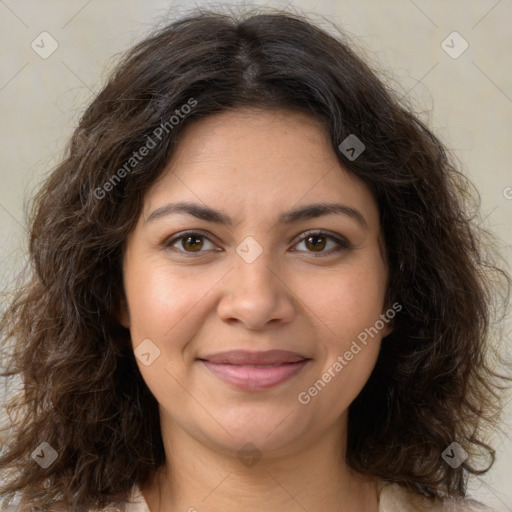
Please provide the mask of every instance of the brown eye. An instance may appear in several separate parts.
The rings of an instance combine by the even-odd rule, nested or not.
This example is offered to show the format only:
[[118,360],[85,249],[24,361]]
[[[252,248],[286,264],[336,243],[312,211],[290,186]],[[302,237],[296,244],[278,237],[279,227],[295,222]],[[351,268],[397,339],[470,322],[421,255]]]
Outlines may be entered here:
[[193,236],[189,236],[183,237],[181,238],[182,242],[182,247],[187,251],[191,252],[195,252],[200,251],[203,245],[203,241],[201,236],[191,235]]
[[305,239],[306,247],[312,251],[316,252],[317,251],[321,251],[325,248],[327,241],[326,242],[326,237],[323,235],[310,235]]
[[205,253],[210,249],[214,248],[214,244],[210,240],[207,235],[200,232],[184,232],[164,242],[164,247],[173,249],[174,251],[184,253],[184,254]]
[[300,244],[304,244],[306,250],[299,250],[299,252],[304,252],[309,253],[316,257],[333,255],[349,249],[353,246],[348,241],[342,237],[319,231],[321,232],[308,232],[299,242],[296,247],[300,246]]

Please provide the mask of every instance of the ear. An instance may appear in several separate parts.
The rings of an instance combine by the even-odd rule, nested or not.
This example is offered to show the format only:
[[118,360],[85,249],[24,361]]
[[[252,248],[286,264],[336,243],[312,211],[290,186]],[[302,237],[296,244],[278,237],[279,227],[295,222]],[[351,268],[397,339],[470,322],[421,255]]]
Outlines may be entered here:
[[122,326],[128,329],[130,328],[130,315],[127,302],[124,293],[119,300],[119,304],[114,313],[116,318]]
[[398,302],[394,302],[393,305],[389,304],[381,314],[381,318],[385,324],[382,329],[382,338],[386,337],[394,331],[395,323],[395,317],[402,309],[402,305]]
[[[394,324],[393,320],[389,320],[385,325],[382,330],[382,339],[383,339],[393,332],[394,328]],[[385,315],[385,311],[383,314]]]

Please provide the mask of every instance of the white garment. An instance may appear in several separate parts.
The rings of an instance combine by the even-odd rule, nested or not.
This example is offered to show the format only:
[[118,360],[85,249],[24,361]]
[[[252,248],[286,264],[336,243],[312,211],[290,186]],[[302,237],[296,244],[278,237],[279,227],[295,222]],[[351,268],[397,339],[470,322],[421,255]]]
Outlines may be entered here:
[[[498,512],[472,500],[454,500],[446,501],[441,505],[434,505],[429,500],[407,490],[397,484],[382,484],[379,497],[379,512]],[[132,490],[129,501],[121,510],[123,512],[151,512],[139,488],[136,484]]]

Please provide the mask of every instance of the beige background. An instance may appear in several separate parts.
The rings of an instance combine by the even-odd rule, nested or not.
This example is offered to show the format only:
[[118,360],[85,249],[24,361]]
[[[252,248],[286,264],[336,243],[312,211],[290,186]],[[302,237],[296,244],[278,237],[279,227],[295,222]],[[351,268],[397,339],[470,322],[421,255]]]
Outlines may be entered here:
[[[397,85],[453,152],[476,185],[482,197],[482,214],[488,227],[501,237],[504,255],[509,262],[512,258],[510,224],[512,209],[511,137],[512,119],[512,75],[510,53],[512,46],[512,0],[374,0],[322,0],[287,2],[256,2],[260,5],[291,6],[328,17],[349,33],[371,61],[387,75],[393,75]],[[56,163],[83,107],[99,89],[118,53],[123,51],[169,14],[173,16],[182,12],[186,6],[207,5],[207,2],[188,3],[157,0],[0,0],[0,136],[2,143],[0,174],[1,181],[0,196],[0,279],[5,287],[13,278],[26,256],[25,205],[42,178]],[[471,494],[501,511],[512,511],[512,403],[508,403],[505,433],[496,437],[497,463],[485,477],[471,481]],[[469,43],[468,49],[456,59],[446,53],[440,44],[455,30]],[[41,58],[30,45],[44,30],[58,42],[58,49],[46,59]],[[460,48],[462,41],[454,39],[452,53]],[[502,348],[511,354],[510,342]]]

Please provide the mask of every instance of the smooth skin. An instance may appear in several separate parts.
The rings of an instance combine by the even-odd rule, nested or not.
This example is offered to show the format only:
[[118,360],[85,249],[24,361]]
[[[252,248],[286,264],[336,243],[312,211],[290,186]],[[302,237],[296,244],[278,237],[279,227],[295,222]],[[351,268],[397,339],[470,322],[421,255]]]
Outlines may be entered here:
[[[382,340],[392,329],[390,322],[306,405],[299,403],[298,394],[308,390],[348,349],[360,333],[375,323],[388,307],[384,302],[388,276],[377,204],[368,188],[340,165],[323,125],[307,114],[288,110],[276,111],[245,109],[213,115],[189,124],[182,133],[176,150],[162,175],[147,192],[139,220],[127,240],[123,268],[125,298],[119,321],[130,330],[133,348],[148,338],[161,352],[149,366],[136,359],[143,378],[159,404],[166,463],[141,490],[152,512],[195,511],[321,512],[326,511],[377,512],[377,482],[352,472],[344,461],[348,407],[366,383],[375,364]],[[203,355],[235,349],[258,351],[277,349],[299,352],[312,360],[296,376],[270,389],[255,391],[240,390],[214,376],[198,359]],[[180,201],[214,209],[231,219],[231,224],[201,219],[189,213],[152,214],[159,208]],[[284,223],[278,219],[288,211],[318,203],[343,204],[346,210]],[[249,235],[263,251],[251,264],[236,251]],[[247,443],[260,460],[254,464],[243,455]],[[200,230],[201,235],[185,233]]]

